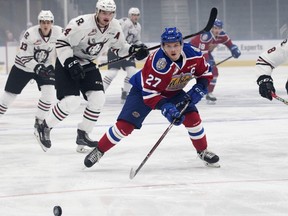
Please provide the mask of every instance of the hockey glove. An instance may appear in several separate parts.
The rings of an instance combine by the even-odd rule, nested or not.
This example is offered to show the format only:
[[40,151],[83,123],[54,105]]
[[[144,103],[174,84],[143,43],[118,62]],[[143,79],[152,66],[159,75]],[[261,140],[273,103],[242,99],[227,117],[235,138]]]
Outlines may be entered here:
[[272,100],[272,96],[271,93],[274,92],[275,94],[275,89],[273,84],[273,80],[271,76],[266,75],[262,75],[257,79],[257,83],[259,86],[259,93],[261,96],[270,100]]
[[241,54],[241,52],[238,47],[237,45],[232,45],[230,48],[231,53],[234,58],[238,58]]
[[201,84],[196,84],[192,87],[193,88],[186,93],[189,95],[191,99],[191,103],[196,104],[201,100],[203,96],[207,94],[208,92],[207,88],[206,88]]
[[131,47],[129,49],[129,54],[134,56],[137,60],[141,60],[145,58],[149,55],[149,52],[146,45],[142,44],[138,45],[134,44],[135,45],[131,45]]
[[37,64],[34,69],[34,72],[40,77],[44,80],[55,80],[55,74],[54,67],[51,65],[50,65],[47,67],[46,67],[42,64]]
[[64,67],[68,70],[73,80],[77,80],[84,79],[85,75],[85,73],[82,66],[80,64],[78,60],[74,57],[70,57],[66,59],[64,63]]
[[178,112],[178,110],[174,104],[170,103],[166,103],[162,105],[161,110],[162,115],[166,117],[170,123],[172,123],[177,126],[183,123],[185,116],[181,115],[179,110]]

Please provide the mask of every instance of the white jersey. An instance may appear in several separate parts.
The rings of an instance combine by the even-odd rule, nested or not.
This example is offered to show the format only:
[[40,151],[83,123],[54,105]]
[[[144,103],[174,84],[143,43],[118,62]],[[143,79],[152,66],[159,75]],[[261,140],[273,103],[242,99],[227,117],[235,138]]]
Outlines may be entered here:
[[285,39],[285,40],[268,50],[261,54],[258,59],[256,63],[256,67],[255,67],[258,74],[256,75],[267,75],[271,76],[272,72],[273,69],[280,65],[284,63],[288,60],[288,46],[287,39]]
[[47,68],[47,66],[55,64],[56,54],[56,43],[57,39],[61,34],[63,30],[60,26],[52,25],[51,29],[51,33],[48,37],[44,37],[41,33],[39,24],[35,26],[33,26],[26,30],[20,42],[20,47],[15,59],[15,66],[27,72],[34,73],[34,69],[37,64],[44,64]]
[[95,60],[96,60],[102,50],[107,50],[108,48],[112,48],[114,52],[120,56],[124,56],[129,54],[129,50],[130,46],[125,40],[121,27],[119,23],[116,19],[112,19],[109,25],[104,28],[100,28],[96,23],[95,18],[95,14],[86,14],[73,19],[69,23],[61,36],[58,40],[56,49],[58,58],[63,66],[66,59],[70,57],[75,56],[79,61],[82,66]]
[[119,19],[119,22],[122,28],[126,41],[130,44],[141,44],[141,25],[137,22],[138,23],[134,23],[128,18],[127,17]]

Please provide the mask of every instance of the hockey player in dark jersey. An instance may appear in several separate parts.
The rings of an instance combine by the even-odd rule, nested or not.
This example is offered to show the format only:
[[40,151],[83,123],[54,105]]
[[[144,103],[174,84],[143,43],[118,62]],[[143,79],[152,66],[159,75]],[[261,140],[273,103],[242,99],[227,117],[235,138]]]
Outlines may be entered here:
[[197,47],[203,52],[204,56],[209,64],[210,64],[212,68],[213,78],[211,82],[208,87],[208,93],[206,96],[207,102],[211,102],[215,103],[216,99],[216,98],[212,93],[214,90],[217,81],[218,75],[218,69],[215,63],[212,53],[214,49],[219,45],[217,44],[223,44],[230,50],[232,55],[234,58],[238,58],[241,54],[240,50],[238,49],[237,45],[233,44],[231,39],[230,38],[223,29],[223,23],[220,19],[216,19],[212,28],[211,31],[196,36],[192,38],[190,42],[193,46]]
[[[130,79],[132,86],[122,110],[118,116],[116,124],[111,127],[101,138],[96,148],[86,156],[84,163],[86,167],[91,167],[110,149],[116,145],[123,138],[131,134],[134,129],[140,129],[144,120],[152,110],[160,110],[162,114],[171,123],[175,120],[174,124],[179,125],[183,124],[186,128],[188,135],[200,158],[208,166],[219,167],[218,161],[219,157],[215,154],[207,149],[207,143],[206,136],[199,113],[195,105],[198,103],[207,92],[207,88],[212,77],[211,69],[199,49],[192,46],[188,43],[183,43],[182,33],[175,28],[166,28],[164,32],[161,36],[161,47],[157,50],[149,55],[143,68]],[[196,83],[187,93],[183,89],[192,78],[196,78]],[[179,111],[182,109],[188,97],[192,100],[182,116]]]
[[90,139],[88,135],[92,130],[99,117],[105,101],[104,89],[100,72],[98,68],[94,62],[100,54],[101,50],[112,48],[114,52],[120,56],[134,55],[137,60],[144,59],[149,53],[147,49],[136,45],[129,45],[126,41],[119,22],[114,18],[116,10],[116,3],[112,0],[98,0],[96,4],[96,12],[91,14],[85,14],[71,20],[65,29],[63,34],[58,38],[56,47],[57,55],[55,75],[56,81],[56,91],[59,102],[53,107],[51,112],[38,129],[38,134],[37,139],[39,143],[44,151],[51,147],[50,132],[52,128],[62,121],[71,113],[79,107],[81,103],[80,93],[87,102],[82,119],[77,128],[77,135],[76,142],[77,146],[76,151],[81,153],[87,151],[86,147],[95,147],[97,142]]

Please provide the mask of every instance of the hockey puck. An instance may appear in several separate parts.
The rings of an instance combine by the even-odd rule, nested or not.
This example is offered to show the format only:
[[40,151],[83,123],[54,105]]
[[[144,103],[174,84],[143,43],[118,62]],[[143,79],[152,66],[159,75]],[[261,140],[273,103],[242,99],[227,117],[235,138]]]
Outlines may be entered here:
[[59,206],[54,206],[53,211],[54,215],[57,216],[61,216],[62,214],[62,208]]

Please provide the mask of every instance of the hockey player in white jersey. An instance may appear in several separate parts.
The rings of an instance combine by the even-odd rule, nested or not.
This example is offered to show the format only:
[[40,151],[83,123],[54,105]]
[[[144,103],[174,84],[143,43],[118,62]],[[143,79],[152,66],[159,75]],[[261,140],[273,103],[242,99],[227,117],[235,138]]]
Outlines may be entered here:
[[[135,60],[132,58],[125,60],[125,59],[119,62],[113,63],[108,65],[108,71],[104,73],[103,82],[105,92],[109,86],[118,73],[121,68],[127,72],[126,76],[124,80],[124,84],[122,89],[121,100],[125,100],[129,91],[130,91],[131,85],[129,82],[130,78],[137,72]],[[131,7],[128,12],[128,17],[122,18],[119,21],[121,25],[126,41],[130,44],[135,44],[145,46],[141,41],[141,26],[138,21],[140,16],[140,10],[135,7]],[[113,60],[111,59],[120,58],[114,54],[112,50],[108,50],[108,61]]]
[[72,112],[80,106],[81,99],[80,91],[87,102],[83,115],[82,121],[78,124],[76,141],[77,145],[77,152],[86,152],[85,146],[92,147],[96,146],[97,142],[90,139],[88,135],[92,130],[102,110],[105,100],[103,85],[101,75],[98,68],[94,63],[102,49],[112,48],[114,52],[121,56],[132,54],[139,60],[144,59],[148,54],[148,50],[135,45],[130,45],[126,42],[119,22],[114,18],[116,9],[116,3],[112,0],[99,0],[96,4],[96,13],[83,15],[73,19],[69,23],[63,33],[58,40],[56,48],[58,57],[56,61],[56,87],[57,97],[60,101],[52,108],[52,111],[38,129],[38,140],[41,146],[44,151],[51,147],[50,130],[56,125],[63,120]]
[[[257,71],[257,75],[259,76],[257,80],[257,84],[259,85],[259,94],[263,97],[272,100],[273,98],[271,93],[276,91],[273,84],[272,72],[274,68],[275,68],[282,64],[288,60],[288,46],[287,39],[285,39],[285,40],[273,47],[269,49],[260,55],[256,63],[255,70]],[[285,87],[288,94],[288,82],[287,82]]]
[[29,28],[24,34],[20,42],[20,47],[15,59],[15,64],[13,65],[8,77],[5,87],[5,91],[0,99],[0,116],[4,115],[8,108],[16,98],[22,91],[28,82],[33,79],[37,82],[38,88],[41,92],[35,117],[36,118],[34,127],[36,128],[45,118],[52,104],[56,99],[56,95],[54,86],[55,84],[55,77],[54,68],[56,53],[55,48],[56,40],[62,32],[62,28],[53,24],[54,20],[54,16],[50,10],[42,10],[38,16],[38,24]]

